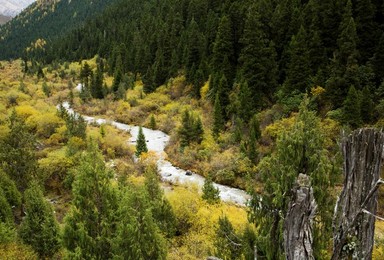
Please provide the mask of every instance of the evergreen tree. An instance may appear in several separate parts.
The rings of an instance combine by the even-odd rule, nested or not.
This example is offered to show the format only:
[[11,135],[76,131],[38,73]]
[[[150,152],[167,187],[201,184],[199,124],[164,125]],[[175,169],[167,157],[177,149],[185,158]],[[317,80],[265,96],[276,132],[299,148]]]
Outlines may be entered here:
[[349,86],[353,85],[358,86],[357,73],[358,66],[357,61],[358,53],[356,48],[357,44],[357,36],[355,23],[352,14],[352,4],[350,0],[348,0],[344,10],[343,18],[340,24],[339,29],[340,33],[337,42],[338,48],[335,52],[334,58],[330,66],[331,76],[327,83],[327,93],[331,99],[332,104],[336,107],[339,107],[342,103],[343,99],[347,94]]
[[252,260],[256,258],[258,256],[255,256],[255,249],[257,238],[255,231],[253,230],[249,224],[245,227],[243,234],[242,235],[242,249],[244,257],[245,260]]
[[14,109],[9,119],[9,132],[1,142],[0,147],[0,161],[2,162],[1,166],[4,171],[16,184],[19,190],[24,191],[28,183],[36,173],[37,167],[37,161],[35,153],[35,137],[28,129],[22,118],[17,115]]
[[202,142],[203,138],[204,131],[201,119],[202,118],[198,117],[193,119],[193,141],[199,144]]
[[51,89],[45,81],[44,81],[42,85],[42,90],[44,94],[48,97],[52,96],[51,95]]
[[378,26],[375,20],[376,13],[376,9],[374,5],[371,0],[355,0],[355,6],[354,11],[355,9],[356,30],[359,37],[357,44],[357,49],[359,50],[360,58],[362,62],[366,62],[374,54],[375,48],[380,36],[378,33]]
[[92,71],[88,63],[86,61],[82,67],[81,66],[80,76],[80,80],[83,85],[83,87],[89,87],[90,76],[91,76]]
[[218,94],[217,92],[214,105],[214,120],[213,131],[213,135],[217,137],[220,132],[224,127],[223,109],[222,108],[219,96],[219,92]]
[[174,214],[173,210],[169,202],[164,195],[164,193],[159,184],[156,166],[147,166],[145,173],[146,180],[145,181],[145,187],[151,206],[152,215],[155,222],[162,232],[164,234],[169,237],[171,237],[175,234],[176,218]]
[[357,90],[356,90],[354,86],[351,86],[349,90],[345,100],[343,104],[343,122],[353,128],[355,128],[359,127],[362,123],[361,110],[361,106],[359,94]]
[[203,134],[204,132],[202,124],[200,117],[195,118],[195,116],[191,114],[188,110],[183,111],[182,120],[182,125],[178,131],[179,136],[180,140],[180,146],[182,149],[189,145],[190,143],[195,142],[199,144],[201,143]]
[[[217,32],[216,37],[213,48],[212,59],[212,72],[213,82],[217,82],[221,81],[223,75],[228,82],[228,87],[232,85],[232,81],[234,78],[234,72],[235,58],[233,42],[233,33],[231,21],[225,14],[221,19]],[[226,89],[222,88],[222,95],[228,95],[229,91],[226,93],[227,87]],[[226,105],[228,104],[226,98],[221,101]],[[217,91],[218,87],[214,85],[210,87]],[[213,78],[217,77],[217,79]]]
[[116,217],[116,212],[118,205],[117,193],[110,181],[113,176],[112,172],[106,168],[103,157],[97,147],[94,143],[89,143],[88,150],[79,161],[79,165],[75,168],[73,174],[75,177],[73,184],[73,198],[71,208],[64,221],[63,239],[63,246],[67,249],[69,258],[82,259],[108,259],[112,258],[112,239],[115,233]]
[[87,124],[82,116],[74,113],[75,114],[67,114],[64,119],[65,119],[67,131],[66,129],[66,136],[69,140],[70,137],[78,137],[84,140],[86,139],[86,130]]
[[237,235],[232,225],[226,216],[220,216],[218,223],[218,227],[216,231],[216,236],[214,244],[216,249],[216,253],[215,255],[222,259],[226,260],[233,259],[240,259],[241,253],[241,240]]
[[118,54],[117,58],[116,59],[116,63],[114,69],[114,78],[112,86],[112,91],[116,93],[117,92],[123,76],[122,68],[123,64],[122,63],[122,59],[121,54]]
[[18,208],[21,204],[21,195],[17,188],[17,187],[14,181],[4,172],[0,169],[0,190],[2,190],[2,194],[12,208]]
[[20,236],[26,244],[29,244],[38,254],[41,259],[50,258],[60,249],[59,236],[59,227],[57,223],[51,206],[48,201],[46,201],[40,188],[36,183],[33,183],[31,187],[26,190],[24,194],[25,200],[25,207],[26,215],[21,224],[20,229]]
[[91,82],[91,93],[93,98],[101,99],[104,97],[103,92],[103,74],[102,69],[100,63],[99,65],[98,63],[97,68],[95,75],[92,77]]
[[240,82],[240,87],[238,95],[238,108],[237,110],[238,116],[242,119],[247,122],[251,117],[252,113],[254,110],[254,105],[252,102],[252,95],[247,82],[242,82],[241,84]]
[[275,152],[268,156],[264,157],[258,165],[263,186],[263,194],[254,194],[250,204],[251,208],[251,218],[257,226],[258,230],[259,241],[263,241],[258,246],[259,252],[270,259],[279,259],[283,257],[283,232],[282,228],[284,219],[287,213],[288,204],[291,199],[291,193],[295,180],[300,173],[310,176],[314,191],[314,195],[318,208],[316,217],[319,221],[314,224],[314,232],[313,236],[314,240],[313,248],[316,259],[320,259],[324,257],[331,236],[332,210],[333,203],[332,196],[329,196],[330,178],[332,166],[327,155],[327,151],[324,148],[324,140],[320,128],[320,121],[316,116],[314,112],[308,111],[308,100],[306,97],[302,104],[298,115],[293,127],[280,135],[277,140]]
[[340,25],[340,34],[337,41],[338,45],[338,60],[341,65],[347,66],[352,66],[357,63],[357,42],[358,38],[357,35],[355,22],[352,15],[352,5],[351,0],[348,0],[346,6],[344,10],[343,19]]
[[204,182],[202,189],[203,195],[202,193],[202,198],[207,201],[207,202],[212,204],[217,203],[220,201],[220,192],[218,188],[214,187],[213,182],[211,176],[207,176],[207,177]]
[[155,259],[157,260],[166,259],[166,247],[164,239],[161,235],[159,229],[156,225],[152,216],[150,204],[147,197],[145,196],[145,192],[139,188],[125,191],[117,213],[120,221],[117,226],[116,236],[113,241],[114,253],[114,259]]
[[[248,85],[251,92],[247,98],[240,90],[240,95],[253,101],[248,103],[253,105],[253,111],[263,105],[263,98],[271,98],[277,86],[277,79],[278,73],[276,59],[276,53],[273,44],[267,37],[266,32],[263,31],[264,27],[260,20],[261,18],[254,6],[251,6],[248,11],[245,23],[244,33],[241,40],[243,47],[240,54],[239,61],[241,68],[241,73],[244,80]],[[250,117],[242,119],[248,121]],[[248,113],[252,113],[251,108]],[[241,104],[246,106],[245,102]]]
[[8,201],[2,188],[0,186],[0,225],[3,224],[12,225],[13,223],[13,218],[11,206]]
[[384,63],[384,33],[383,33],[377,46],[376,45],[376,50],[371,62],[372,62],[372,66],[376,76],[376,82],[380,84],[384,79],[384,69],[383,71]]
[[[186,79],[189,82],[194,83],[195,79],[199,64],[200,64],[203,57],[204,45],[204,38],[194,18],[193,17],[186,31],[186,46],[184,52]],[[199,93],[194,92],[194,96],[198,97]]]
[[136,150],[135,155],[138,157],[140,157],[141,154],[144,153],[148,152],[148,149],[146,144],[146,140],[141,126],[140,125],[138,135],[136,143]]
[[366,86],[365,86],[362,91],[361,96],[361,101],[360,105],[361,109],[361,115],[363,122],[367,124],[371,123],[373,118],[374,104],[372,99],[372,95],[369,88]]
[[287,69],[286,73],[287,75],[286,79],[284,83],[284,91],[286,95],[291,94],[295,89],[301,92],[305,92],[309,87],[309,80],[311,72],[310,67],[309,51],[307,44],[307,37],[306,32],[303,26],[301,26],[299,31],[296,35],[292,37],[289,47],[289,60],[287,65]]
[[155,130],[157,128],[156,124],[156,120],[153,114],[151,114],[149,126],[152,130]]
[[249,134],[248,154],[249,159],[252,161],[256,163],[258,156],[257,147],[258,143],[258,139],[259,141],[261,135],[260,130],[259,123],[257,118],[256,115],[254,115],[251,120],[249,124],[250,133]]

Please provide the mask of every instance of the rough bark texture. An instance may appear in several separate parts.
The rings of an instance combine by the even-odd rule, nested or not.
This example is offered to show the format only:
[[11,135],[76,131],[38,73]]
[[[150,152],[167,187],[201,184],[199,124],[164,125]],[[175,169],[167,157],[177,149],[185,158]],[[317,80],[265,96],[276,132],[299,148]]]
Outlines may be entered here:
[[287,215],[284,221],[284,243],[286,259],[291,260],[302,259],[300,260],[310,259],[314,259],[312,247],[313,238],[312,231],[312,225],[316,210],[317,207],[310,182],[309,176],[300,173],[297,180],[297,185],[294,189],[294,195],[289,205]]
[[380,182],[380,172],[382,164],[382,158],[384,139],[383,132],[372,129],[361,129],[355,131],[342,142],[342,150],[344,157],[344,186],[335,208],[334,225],[334,247],[332,259],[348,259],[351,257],[355,259],[371,259],[374,240],[374,235],[375,219],[372,215],[364,213],[364,209],[376,215],[377,203],[377,189]]

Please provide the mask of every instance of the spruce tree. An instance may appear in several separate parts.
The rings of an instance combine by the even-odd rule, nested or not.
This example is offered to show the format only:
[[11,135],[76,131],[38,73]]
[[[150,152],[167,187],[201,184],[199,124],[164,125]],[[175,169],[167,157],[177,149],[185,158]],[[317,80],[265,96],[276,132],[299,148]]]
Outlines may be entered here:
[[190,143],[195,142],[199,144],[200,144],[203,138],[203,136],[204,132],[202,123],[200,117],[197,117],[192,114],[187,110],[186,109],[183,113],[182,118],[182,125],[178,131],[178,133],[180,140],[180,146],[182,149],[189,145]]
[[376,50],[371,62],[372,64],[372,66],[376,76],[376,81],[379,85],[384,79],[384,69],[383,71],[384,65],[384,33],[382,33],[379,42],[376,47]]
[[215,239],[214,244],[216,251],[215,255],[221,259],[240,259],[241,253],[241,246],[242,248],[240,237],[236,234],[234,229],[231,223],[228,218],[224,215],[219,218],[218,223],[218,227],[216,231],[216,235]]
[[117,192],[111,181],[113,174],[110,170],[106,168],[103,157],[97,147],[94,143],[89,143],[87,151],[81,158],[77,167],[72,171],[75,178],[72,188],[73,192],[73,198],[70,212],[65,216],[62,242],[67,251],[69,258],[84,259],[108,259],[112,258],[112,239],[115,233],[116,220],[116,213],[118,206],[118,201]]
[[284,85],[284,91],[286,95],[290,95],[293,91],[297,90],[300,92],[304,92],[310,87],[309,84],[310,74],[311,76],[310,64],[309,51],[307,43],[307,35],[305,30],[303,26],[301,26],[299,31],[296,35],[292,37],[289,47],[289,60],[287,65],[286,78]]
[[135,155],[138,157],[140,157],[141,154],[144,153],[148,152],[148,149],[146,144],[146,140],[141,126],[139,128],[138,136],[136,142],[136,150]]
[[59,227],[54,215],[53,210],[48,201],[46,201],[40,187],[35,183],[33,183],[30,188],[27,189],[24,194],[25,200],[25,209],[26,215],[21,224],[19,232],[22,239],[25,243],[31,245],[32,247],[38,254],[41,259],[50,258],[60,249],[59,236]]
[[[213,46],[212,61],[212,72],[213,82],[219,82],[223,75],[228,82],[227,86],[231,86],[235,75],[234,72],[235,56],[234,52],[233,39],[233,31],[231,21],[225,14],[220,20],[220,23],[218,27],[216,36],[215,41]],[[210,87],[216,91],[218,87],[214,85]],[[223,94],[229,95],[223,88]],[[227,100],[221,100],[227,105],[225,102]]]
[[[271,98],[277,86],[278,69],[276,59],[276,53],[273,45],[264,31],[264,26],[260,20],[261,18],[254,5],[248,9],[244,31],[241,41],[243,47],[240,54],[239,61],[241,67],[240,72],[250,91],[248,98],[240,90],[240,95],[252,101],[248,101],[248,106],[252,104],[252,109],[248,110],[251,114],[253,110],[260,108],[263,104],[263,98]],[[248,121],[250,117],[241,117],[246,121]],[[247,106],[246,102],[240,104]],[[241,87],[246,87],[242,83]]]
[[252,102],[252,97],[250,89],[247,82],[242,82],[241,84],[240,82],[240,87],[238,95],[238,103],[239,103],[237,112],[239,117],[240,118],[246,122],[248,122],[250,119],[253,113],[254,109],[254,105]]
[[13,208],[18,208],[21,204],[21,195],[17,188],[17,187],[14,181],[4,172],[0,169],[0,189],[2,190],[4,198],[6,199],[9,205]]
[[219,96],[219,92],[218,94],[217,92],[214,105],[214,118],[213,133],[213,134],[216,138],[220,132],[224,127],[223,109],[222,108]]
[[361,62],[365,62],[374,55],[375,48],[380,36],[378,33],[378,25],[375,20],[376,13],[376,9],[374,5],[371,0],[356,0],[355,3],[355,15],[356,27],[357,35],[359,35],[359,39],[357,45],[357,49],[359,50],[360,58]]
[[123,74],[122,70],[123,70],[122,66],[123,67],[121,54],[118,54],[117,58],[116,59],[116,63],[114,68],[114,78],[112,86],[112,91],[116,93],[118,90],[120,83],[122,79]]
[[92,71],[88,63],[86,61],[81,69],[80,74],[80,78],[81,82],[83,85],[83,87],[89,87],[91,73]]
[[258,139],[259,141],[261,135],[260,130],[259,123],[257,118],[256,115],[254,115],[251,120],[249,124],[249,136],[248,151],[248,155],[249,159],[255,163],[256,163],[258,156],[257,145],[258,147]]
[[101,66],[98,63],[96,72],[93,76],[91,80],[92,84],[91,85],[91,93],[93,98],[101,99],[104,97],[103,92],[103,74]]
[[358,127],[362,124],[361,109],[361,104],[359,94],[357,90],[356,90],[354,86],[351,86],[348,92],[348,94],[343,104],[343,122],[353,128],[357,128]]
[[114,259],[154,259],[159,260],[166,259],[166,247],[164,238],[161,235],[160,231],[155,222],[152,215],[150,203],[145,195],[145,191],[140,188],[131,188],[123,192],[123,196],[117,213],[119,221],[117,225],[116,237],[113,240],[113,251]]
[[168,237],[172,237],[175,233],[176,219],[175,215],[171,206],[159,184],[157,170],[156,166],[151,165],[146,168],[145,173],[145,188],[148,195],[149,200],[151,207],[152,215],[155,222],[160,229],[162,233]]
[[361,96],[361,101],[360,105],[361,109],[361,116],[364,123],[367,124],[371,123],[373,118],[374,104],[372,99],[372,95],[370,89],[366,86],[365,86],[362,91]]
[[24,191],[26,188],[29,181],[35,176],[37,169],[37,159],[35,153],[35,136],[30,132],[25,123],[24,120],[17,115],[14,109],[9,119],[9,127],[10,131],[0,143],[0,161],[2,162],[1,166],[4,171],[16,184],[20,191]]
[[13,225],[13,218],[11,206],[8,201],[2,188],[0,186],[0,224],[5,224],[11,226]]
[[42,90],[44,94],[48,97],[52,96],[51,95],[51,89],[45,81],[44,81],[42,85]]
[[156,120],[154,115],[152,114],[151,114],[149,126],[152,130],[155,130],[157,128],[156,124]]
[[211,176],[207,176],[207,177],[204,182],[204,184],[202,188],[202,193],[203,191],[202,198],[205,200],[209,203],[212,204],[218,203],[220,200],[220,192],[218,188],[214,187],[213,182]]

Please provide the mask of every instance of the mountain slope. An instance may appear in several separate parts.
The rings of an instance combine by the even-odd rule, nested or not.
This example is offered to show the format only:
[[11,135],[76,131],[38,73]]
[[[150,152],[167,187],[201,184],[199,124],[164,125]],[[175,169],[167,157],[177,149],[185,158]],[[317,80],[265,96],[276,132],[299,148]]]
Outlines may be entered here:
[[0,0],[0,15],[6,16],[9,17],[13,17],[20,13],[22,10],[34,2],[36,1],[34,0]]
[[61,0],[59,1],[40,1],[36,2],[31,5],[10,22],[0,28],[0,55],[0,59],[10,59],[20,57],[25,49],[38,39],[43,39],[48,42],[56,37],[61,36],[72,29],[82,25],[87,18],[94,16],[116,0],[105,1],[103,0]]

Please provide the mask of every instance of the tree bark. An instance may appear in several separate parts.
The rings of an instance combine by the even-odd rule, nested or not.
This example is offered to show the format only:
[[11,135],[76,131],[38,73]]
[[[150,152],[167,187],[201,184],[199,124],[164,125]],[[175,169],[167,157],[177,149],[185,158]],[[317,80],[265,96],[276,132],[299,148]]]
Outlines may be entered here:
[[382,183],[379,179],[381,170],[384,141],[384,136],[382,132],[372,129],[361,129],[355,131],[342,142],[342,150],[344,157],[344,186],[336,204],[333,227],[334,229],[334,246],[332,259],[348,259],[351,257],[355,259],[371,259],[374,242],[374,237],[375,219],[372,215],[363,213],[366,211],[376,215],[377,205],[377,187]]
[[297,179],[297,185],[294,189],[294,196],[289,204],[287,216],[285,217],[284,224],[284,243],[286,258],[288,260],[292,260],[299,259],[303,260],[310,259],[310,260],[314,259],[312,247],[313,239],[312,226],[316,211],[317,205],[313,194],[313,190],[310,184],[310,177],[300,173]]

